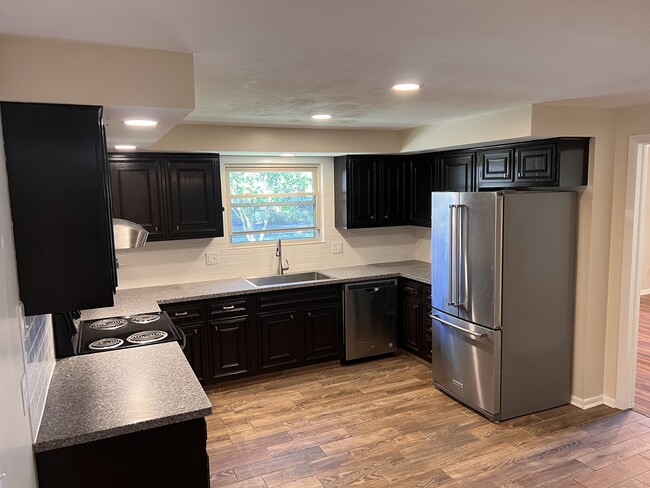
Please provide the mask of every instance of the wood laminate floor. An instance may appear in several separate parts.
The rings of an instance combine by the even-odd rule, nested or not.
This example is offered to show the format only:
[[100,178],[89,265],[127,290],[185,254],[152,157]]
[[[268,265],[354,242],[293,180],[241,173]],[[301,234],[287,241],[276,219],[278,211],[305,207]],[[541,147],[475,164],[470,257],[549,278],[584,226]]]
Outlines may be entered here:
[[492,423],[431,387],[431,368],[406,355],[396,357],[347,366],[332,365],[257,382],[208,391],[215,412],[207,420],[212,487],[248,488],[261,487],[346,487],[362,485],[366,487],[490,487],[513,488],[536,487],[650,487],[650,418],[633,411],[622,412],[602,405],[585,411],[569,405],[497,424]]
[[650,416],[650,295],[642,295],[640,302],[638,346],[636,369],[635,410]]

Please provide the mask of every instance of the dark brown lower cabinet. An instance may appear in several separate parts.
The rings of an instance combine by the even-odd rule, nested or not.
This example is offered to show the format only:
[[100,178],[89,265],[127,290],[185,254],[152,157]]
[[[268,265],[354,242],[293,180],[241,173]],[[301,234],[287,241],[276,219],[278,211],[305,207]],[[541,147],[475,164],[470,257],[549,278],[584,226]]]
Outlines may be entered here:
[[399,325],[399,347],[416,355],[428,362],[432,362],[432,332],[431,327],[432,323],[431,314],[431,286],[412,280],[402,279],[400,288],[401,296],[401,321]]
[[335,302],[328,305],[316,305],[303,308],[303,362],[307,364],[319,362],[327,360],[337,360],[340,356],[339,340],[340,330],[338,317],[339,313],[339,303]]
[[420,351],[420,344],[421,314],[421,299],[417,298],[406,297],[404,300],[403,317],[403,347],[411,352],[418,354]]
[[248,315],[235,317],[208,322],[210,354],[210,377],[212,381],[220,380],[247,375],[253,372],[254,368],[253,354],[255,349],[252,340],[254,329],[252,318]]
[[[156,487],[162,488],[183,487],[210,488],[209,460],[206,450],[207,433],[205,420],[201,418],[58,449],[37,453],[35,456],[39,488],[86,488],[90,486],[94,488],[129,488]],[[107,469],[107,460],[110,460],[111,469]]]
[[197,323],[187,324],[179,327],[185,335],[186,339],[185,347],[183,351],[198,380],[203,383],[207,378],[207,335],[205,332],[205,324],[201,322]]
[[297,310],[286,310],[282,311],[259,314],[258,316],[260,335],[260,365],[262,371],[285,369],[299,365],[300,361],[299,354],[299,323]]

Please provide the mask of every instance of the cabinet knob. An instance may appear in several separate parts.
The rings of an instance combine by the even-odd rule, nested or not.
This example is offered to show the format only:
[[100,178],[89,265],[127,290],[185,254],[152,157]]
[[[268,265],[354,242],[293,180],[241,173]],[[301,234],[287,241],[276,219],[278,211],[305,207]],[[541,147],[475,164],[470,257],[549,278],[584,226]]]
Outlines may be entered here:
[[294,319],[294,315],[290,315],[290,319],[293,320]]
[[504,177],[508,178],[509,177],[509,173],[505,173]]
[[177,232],[178,231],[180,230],[180,226],[178,224],[176,227]]
[[155,232],[158,232],[158,227],[154,227]]
[[198,335],[198,329],[194,329],[194,334],[197,335]]
[[370,219],[373,220],[376,218],[374,216],[370,216]]
[[517,172],[517,177],[521,178],[523,175],[523,173],[519,172],[518,174]]
[[390,217],[387,215],[385,215],[384,218],[387,219]]
[[308,312],[307,315],[308,317],[312,317],[312,313],[310,312]]
[[218,326],[214,326],[214,330],[216,331],[220,330],[218,328]]

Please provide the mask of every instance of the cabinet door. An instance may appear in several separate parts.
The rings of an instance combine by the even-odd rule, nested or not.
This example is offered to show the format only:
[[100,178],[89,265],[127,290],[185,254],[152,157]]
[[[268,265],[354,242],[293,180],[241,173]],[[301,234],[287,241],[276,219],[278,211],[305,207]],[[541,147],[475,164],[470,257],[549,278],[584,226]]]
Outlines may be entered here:
[[474,191],[475,187],[475,152],[458,153],[454,152],[445,154],[441,156],[442,174],[442,191],[452,191],[465,192]]
[[404,225],[405,221],[405,163],[403,160],[394,158],[387,158],[382,160],[380,165],[381,171],[381,206],[380,219],[381,225],[387,226],[398,225]]
[[304,307],[302,311],[303,333],[303,362],[306,364],[315,363],[328,360],[334,360],[339,358],[339,338],[340,334],[339,325],[339,308],[337,303],[332,304]]
[[378,205],[379,187],[379,160],[370,158],[359,158],[349,157],[347,166],[348,182],[348,227],[373,227],[379,225]]
[[169,235],[175,238],[198,237],[218,237],[223,236],[223,231],[219,167],[218,158],[178,157],[165,157],[165,163],[167,174],[167,187],[169,202],[169,208],[170,224]]
[[282,311],[259,314],[260,354],[260,370],[267,371],[284,369],[299,365],[299,327],[297,310]]
[[515,183],[536,186],[547,186],[555,184],[556,180],[556,171],[555,144],[536,145],[517,147],[515,153],[517,171],[515,177]]
[[514,152],[511,147],[503,147],[501,148],[492,148],[487,150],[479,151],[478,156],[478,188],[499,188],[511,184],[514,178],[513,165],[513,156]]
[[9,195],[20,295],[26,316],[112,306],[115,281],[111,212],[106,190],[107,181],[106,152],[103,139],[101,118],[102,108],[97,106],[41,104],[1,102],[0,106]]
[[203,322],[188,324],[179,327],[185,335],[186,339],[185,348],[182,350],[199,381],[203,383],[207,378],[206,370],[207,360],[207,347],[205,330]]
[[110,166],[113,214],[115,218],[120,218],[135,222],[144,227],[149,233],[148,240],[157,240],[164,236],[165,232],[163,209],[162,183],[160,162],[158,157],[145,157],[123,158],[116,156],[111,156]]
[[250,338],[252,331],[251,321],[247,315],[208,322],[210,337],[209,341],[210,347],[210,380],[217,380],[232,379],[249,374],[253,371],[253,363],[251,353],[251,342]]
[[421,309],[421,300],[408,297],[404,298],[403,317],[403,331],[402,340],[404,348],[418,355],[420,348]]
[[414,159],[410,161],[410,177],[409,194],[410,198],[409,213],[409,223],[412,225],[431,227],[431,193],[434,188],[434,157],[423,155],[422,157]]

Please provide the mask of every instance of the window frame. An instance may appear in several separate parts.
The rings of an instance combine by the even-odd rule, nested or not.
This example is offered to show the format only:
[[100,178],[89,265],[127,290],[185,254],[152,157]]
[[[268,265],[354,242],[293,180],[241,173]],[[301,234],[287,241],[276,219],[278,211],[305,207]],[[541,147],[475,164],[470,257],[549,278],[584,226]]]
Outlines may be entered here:
[[[276,240],[235,242],[232,241],[233,236],[242,235],[260,234],[273,232],[288,231],[315,230],[315,237],[292,239],[285,239],[287,244],[315,243],[323,241],[323,230],[321,224],[322,203],[321,190],[322,165],[318,163],[301,162],[297,161],[295,163],[277,162],[228,162],[223,165],[224,171],[224,208],[226,215],[224,220],[227,226],[226,234],[229,246],[239,248],[243,247],[275,245]],[[232,200],[236,198],[260,198],[280,196],[314,196],[314,227],[289,228],[268,230],[264,231],[234,232],[232,224]],[[243,171],[274,172],[290,171],[295,172],[311,172],[313,177],[312,192],[257,194],[247,194],[231,195],[230,172],[245,172]],[[283,202],[270,202],[252,206],[299,206],[299,203]]]

